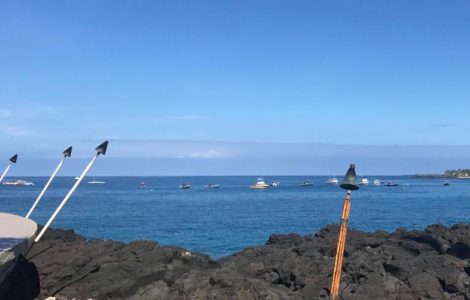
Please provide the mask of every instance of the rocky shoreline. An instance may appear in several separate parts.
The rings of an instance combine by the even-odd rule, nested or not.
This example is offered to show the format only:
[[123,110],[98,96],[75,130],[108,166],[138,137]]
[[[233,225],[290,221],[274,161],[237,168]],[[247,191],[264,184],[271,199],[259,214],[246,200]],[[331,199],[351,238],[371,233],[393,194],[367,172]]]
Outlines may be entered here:
[[[329,225],[314,235],[300,236],[296,234],[272,235],[264,246],[251,247],[219,260],[212,260],[209,256],[191,252],[179,247],[161,246],[151,241],[136,241],[129,244],[107,240],[88,240],[70,230],[51,229],[47,232],[43,240],[34,246],[24,259],[20,259],[8,280],[0,286],[0,299],[44,299],[51,296],[59,299],[328,299],[338,227]],[[349,230],[344,263],[341,287],[341,299],[470,299],[470,224],[459,224],[449,228],[441,225],[432,225],[421,231],[410,231],[399,229],[392,233],[379,231],[370,233],[354,230]]]

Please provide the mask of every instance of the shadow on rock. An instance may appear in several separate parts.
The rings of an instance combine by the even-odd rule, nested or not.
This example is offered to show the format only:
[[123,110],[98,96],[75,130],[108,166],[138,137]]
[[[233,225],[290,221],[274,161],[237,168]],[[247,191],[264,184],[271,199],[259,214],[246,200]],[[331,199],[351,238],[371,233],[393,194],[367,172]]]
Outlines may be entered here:
[[34,263],[28,261],[21,256],[18,260],[14,268],[9,276],[0,286],[0,299],[5,300],[29,300],[34,299],[38,297],[40,293],[40,280],[39,276],[38,271]]

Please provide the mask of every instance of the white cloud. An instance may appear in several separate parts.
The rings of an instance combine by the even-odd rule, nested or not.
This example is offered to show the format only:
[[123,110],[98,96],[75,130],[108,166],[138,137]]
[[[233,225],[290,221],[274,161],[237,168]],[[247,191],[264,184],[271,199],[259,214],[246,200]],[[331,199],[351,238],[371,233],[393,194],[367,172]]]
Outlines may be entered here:
[[19,120],[28,120],[46,114],[48,115],[58,113],[59,109],[51,106],[43,105],[37,105],[35,106],[27,106],[20,109],[10,109],[8,108],[4,109],[0,109],[0,118],[9,118]]
[[207,159],[215,159],[220,158],[223,156],[218,151],[211,149],[210,150],[202,152],[197,152],[191,153],[190,157],[192,158]]

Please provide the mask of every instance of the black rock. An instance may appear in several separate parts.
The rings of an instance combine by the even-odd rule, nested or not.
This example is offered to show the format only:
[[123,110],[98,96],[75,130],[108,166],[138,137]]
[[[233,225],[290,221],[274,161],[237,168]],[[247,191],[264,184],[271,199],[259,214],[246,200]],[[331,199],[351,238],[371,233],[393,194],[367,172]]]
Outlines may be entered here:
[[[314,235],[301,236],[296,234],[272,235],[264,246],[250,247],[242,251],[215,261],[206,255],[192,252],[179,247],[162,246],[153,241],[136,241],[129,244],[107,240],[88,240],[70,230],[50,229],[39,243],[35,244],[24,260],[20,259],[10,277],[0,285],[0,299],[43,299],[53,295],[57,299],[273,299],[328,299],[338,231],[338,226],[329,225]],[[354,230],[348,231],[341,286],[341,299],[470,299],[470,225],[460,224],[449,228],[439,225],[428,226],[424,231],[410,231],[399,229],[392,233],[380,231],[370,233]]]

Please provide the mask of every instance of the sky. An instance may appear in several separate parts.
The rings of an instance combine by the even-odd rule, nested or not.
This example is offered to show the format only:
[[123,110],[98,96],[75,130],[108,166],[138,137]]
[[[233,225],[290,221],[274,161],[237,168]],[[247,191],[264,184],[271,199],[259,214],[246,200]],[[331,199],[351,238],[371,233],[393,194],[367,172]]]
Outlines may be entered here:
[[19,152],[18,164],[12,170],[12,175],[48,175],[62,151],[70,145],[74,146],[73,156],[63,174],[76,175],[94,153],[93,148],[106,138],[110,140],[108,153],[91,171],[97,175],[208,175],[343,174],[350,162],[355,162],[359,174],[406,174],[443,172],[446,168],[470,167],[470,143],[467,139],[470,128],[470,57],[470,2],[466,1],[171,1],[8,1],[0,1],[0,160]]

